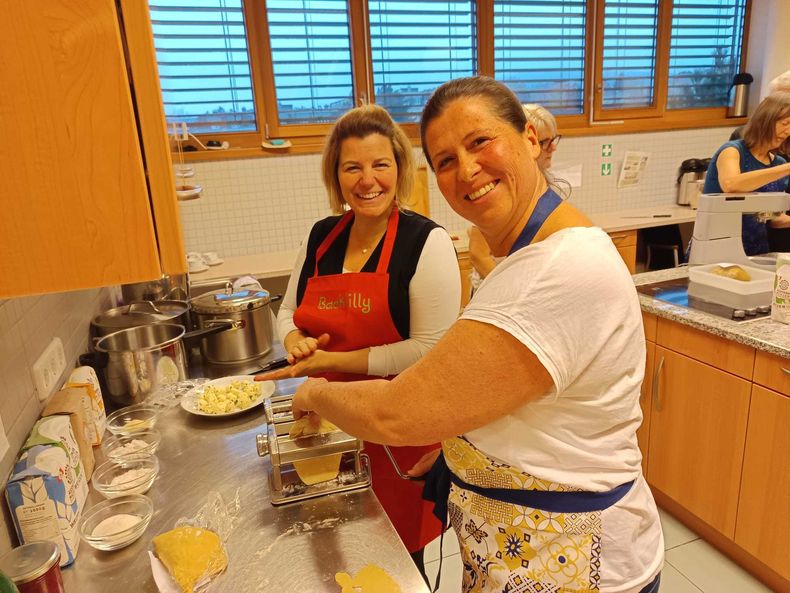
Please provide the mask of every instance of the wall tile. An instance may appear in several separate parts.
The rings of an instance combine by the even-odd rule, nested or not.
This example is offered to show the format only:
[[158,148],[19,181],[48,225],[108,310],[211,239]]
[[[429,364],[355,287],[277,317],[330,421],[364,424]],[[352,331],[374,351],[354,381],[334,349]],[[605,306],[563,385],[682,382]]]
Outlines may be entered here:
[[[330,214],[320,172],[321,155],[312,154],[253,159],[194,163],[197,182],[204,186],[201,199],[181,203],[180,208],[187,251],[215,251],[225,257],[296,249],[316,220]],[[663,132],[564,138],[554,157],[555,164],[583,164],[583,186],[572,190],[571,201],[584,212],[591,213],[673,204],[675,200],[677,171],[682,159],[709,157],[730,135],[732,127]],[[627,150],[647,151],[651,157],[639,187],[619,191],[615,185]],[[462,232],[469,225],[448,207],[437,188],[433,174],[429,172],[429,197],[432,218],[453,233]],[[612,163],[612,175],[604,177],[600,176],[601,162]],[[612,144],[612,156],[605,158],[601,156],[601,144]],[[415,155],[422,162],[421,152],[415,148]]]
[[[99,289],[19,298],[0,301],[0,374],[3,378],[3,387],[0,393],[0,412],[10,445],[9,451],[0,461],[0,486],[4,486],[18,451],[38,417],[42,408],[32,378],[32,365],[53,338],[58,337],[62,340],[68,366],[59,382],[64,382],[69,372],[77,363],[78,356],[87,350],[89,321],[98,313],[110,307],[110,289]],[[0,517],[0,555],[16,543],[16,538],[9,514],[5,508]]]

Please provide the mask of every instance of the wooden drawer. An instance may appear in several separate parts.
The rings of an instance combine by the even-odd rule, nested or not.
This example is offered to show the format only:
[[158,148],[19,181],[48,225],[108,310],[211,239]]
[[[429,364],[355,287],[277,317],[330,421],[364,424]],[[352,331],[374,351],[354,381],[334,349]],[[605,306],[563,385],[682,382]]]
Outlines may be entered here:
[[790,396],[790,359],[787,359],[761,351],[757,351],[754,368],[754,382],[786,395]]
[[653,314],[642,312],[644,331],[646,340],[655,342],[656,340],[657,317]]
[[665,319],[657,318],[656,343],[670,349],[738,376],[751,380],[754,368],[755,352],[753,348],[698,330]]
[[609,234],[616,248],[636,246],[637,242],[637,230],[631,230],[629,231],[621,231],[610,233]]

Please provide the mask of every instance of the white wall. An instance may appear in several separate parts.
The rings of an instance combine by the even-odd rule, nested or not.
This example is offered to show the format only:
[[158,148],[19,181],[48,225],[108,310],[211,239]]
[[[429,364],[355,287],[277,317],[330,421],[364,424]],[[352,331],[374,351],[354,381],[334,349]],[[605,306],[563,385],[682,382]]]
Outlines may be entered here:
[[[296,249],[315,221],[330,213],[320,177],[320,155],[298,155],[278,157],[195,163],[196,181],[205,187],[200,199],[180,203],[187,251],[217,251],[223,256],[236,256]],[[592,213],[673,204],[675,199],[677,171],[682,159],[709,157],[729,136],[733,127],[722,128],[567,138],[562,140],[554,158],[555,163],[581,163],[583,167],[583,186],[573,189],[571,201],[585,212]],[[639,188],[617,191],[616,181],[626,150],[646,151],[651,155],[646,174]],[[433,174],[429,172],[431,216],[451,232],[463,231],[468,225],[449,209],[436,187]],[[606,159],[601,156],[601,144],[612,144],[612,156]],[[601,162],[612,163],[612,176],[601,176]]]
[[778,75],[790,69],[790,0],[752,0],[749,40],[749,48],[745,70],[753,75],[755,80],[750,91],[749,107],[751,113],[768,92],[768,83]]

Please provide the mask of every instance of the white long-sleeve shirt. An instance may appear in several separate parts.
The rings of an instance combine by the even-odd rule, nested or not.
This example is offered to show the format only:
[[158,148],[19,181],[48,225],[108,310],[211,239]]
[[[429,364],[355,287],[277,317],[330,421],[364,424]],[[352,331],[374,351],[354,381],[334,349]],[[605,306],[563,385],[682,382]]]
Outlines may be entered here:
[[[456,254],[451,239],[443,228],[435,228],[429,233],[421,253],[414,275],[409,284],[409,338],[402,341],[370,348],[368,359],[368,374],[375,376],[388,376],[400,373],[421,358],[441,337],[456,319],[459,313],[461,288]],[[282,342],[290,332],[299,329],[292,320],[297,306],[296,299],[298,283],[305,260],[309,234],[302,243],[277,318],[277,331]],[[344,269],[342,273],[352,273]]]

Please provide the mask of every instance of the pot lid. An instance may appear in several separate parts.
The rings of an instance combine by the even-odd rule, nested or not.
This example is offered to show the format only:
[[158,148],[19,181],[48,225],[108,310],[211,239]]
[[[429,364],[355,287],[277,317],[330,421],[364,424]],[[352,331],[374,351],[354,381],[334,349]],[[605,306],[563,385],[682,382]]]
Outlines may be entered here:
[[239,312],[257,308],[268,304],[271,300],[269,292],[265,290],[255,290],[244,289],[233,292],[227,292],[224,290],[212,291],[191,299],[190,304],[194,312],[201,313],[226,313]]
[[155,323],[173,320],[187,311],[189,307],[188,303],[181,301],[141,301],[108,310],[96,316],[92,321],[93,326],[109,329],[122,329]]

